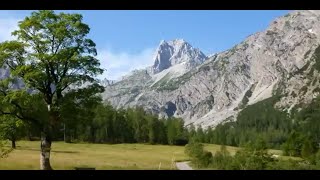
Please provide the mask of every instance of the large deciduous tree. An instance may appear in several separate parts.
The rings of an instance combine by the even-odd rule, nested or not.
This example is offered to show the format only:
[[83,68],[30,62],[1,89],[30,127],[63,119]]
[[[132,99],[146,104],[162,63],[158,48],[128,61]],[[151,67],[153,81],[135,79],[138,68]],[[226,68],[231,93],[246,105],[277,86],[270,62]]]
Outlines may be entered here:
[[[0,44],[0,66],[10,69],[10,77],[1,80],[0,87],[0,114],[12,116],[32,124],[41,131],[41,141],[40,168],[46,170],[52,169],[50,163],[50,154],[52,139],[52,132],[59,128],[64,121],[62,112],[63,104],[67,101],[74,100],[73,106],[84,100],[95,97],[97,93],[102,92],[103,88],[97,82],[96,76],[103,73],[103,69],[100,68],[99,60],[94,57],[97,55],[95,44],[91,39],[87,38],[90,29],[88,25],[82,22],[82,16],[79,14],[71,14],[61,13],[57,14],[53,11],[38,11],[32,13],[30,16],[19,22],[18,30],[11,33],[16,36],[17,40],[4,42]],[[22,88],[15,88],[11,86],[19,80],[24,82],[25,86]]]

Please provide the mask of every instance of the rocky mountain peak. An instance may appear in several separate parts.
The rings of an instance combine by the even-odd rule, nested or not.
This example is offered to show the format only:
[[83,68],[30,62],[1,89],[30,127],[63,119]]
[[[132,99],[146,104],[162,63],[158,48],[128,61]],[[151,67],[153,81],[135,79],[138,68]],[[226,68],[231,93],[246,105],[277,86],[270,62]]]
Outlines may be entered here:
[[168,41],[162,40],[159,45],[155,53],[154,59],[154,63],[152,67],[152,74],[156,74],[175,65],[179,64],[184,63],[188,64],[187,68],[192,68],[202,63],[207,57],[207,56],[198,49],[194,48],[187,42],[183,39],[174,39],[176,40]]

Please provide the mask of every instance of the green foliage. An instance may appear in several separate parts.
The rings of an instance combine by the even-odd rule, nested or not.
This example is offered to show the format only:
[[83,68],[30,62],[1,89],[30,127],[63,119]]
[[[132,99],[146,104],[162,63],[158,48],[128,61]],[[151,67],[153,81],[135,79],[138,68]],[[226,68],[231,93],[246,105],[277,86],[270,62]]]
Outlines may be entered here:
[[270,154],[269,154],[264,151],[252,151],[244,150],[242,151],[238,151],[235,155],[231,165],[231,169],[236,170],[263,170],[268,168],[269,166],[267,165],[273,161],[273,159]]
[[203,144],[199,143],[189,143],[191,144],[187,144],[185,147],[185,153],[192,158],[196,158],[201,156],[203,153]]
[[[12,76],[1,80],[0,87],[0,105],[1,109],[0,114],[13,116],[36,127],[48,136],[53,136],[65,121],[72,119],[66,117],[66,113],[63,112],[64,104],[76,106],[82,102],[93,97],[98,93],[103,91],[103,87],[99,86],[95,77],[103,72],[100,66],[99,60],[93,57],[97,55],[94,41],[86,37],[90,30],[89,26],[82,22],[82,16],[79,14],[69,14],[63,13],[57,14],[53,11],[37,11],[32,13],[18,24],[18,29],[11,34],[16,36],[17,40],[4,42],[0,44],[0,65],[5,66],[9,68]],[[25,87],[18,90],[9,86],[18,79],[23,80]],[[78,88],[68,89],[71,85],[80,87]],[[85,83],[90,83],[89,85],[81,86]],[[31,89],[35,93],[30,93]]]
[[318,168],[316,169],[320,169],[320,150],[318,150],[318,151],[314,157],[315,157],[315,166]]
[[309,139],[305,139],[302,146],[301,151],[301,156],[304,158],[308,158],[312,156],[314,153],[315,155],[316,149],[316,148],[313,142]]
[[194,140],[197,142],[205,142],[205,135],[204,131],[201,127],[200,125],[197,129],[196,134]]
[[300,156],[301,154],[301,149],[303,144],[304,138],[304,136],[300,133],[293,131],[289,136],[287,140],[282,146],[283,151],[285,155],[294,156]]
[[320,120],[319,122],[320,114],[320,97],[318,97],[312,101],[307,107],[303,108],[300,112],[296,113],[295,118],[297,122],[298,125],[296,130],[304,134],[308,137],[310,137],[316,142],[320,142],[320,130],[319,132],[320,126]]
[[240,112],[235,122],[226,122],[226,123],[217,125],[214,131],[206,131],[210,132],[210,136],[205,142],[218,144],[222,144],[235,146],[239,146],[246,143],[250,141],[254,142],[257,136],[259,136],[265,140],[268,147],[273,148],[280,148],[280,145],[285,142],[287,134],[289,133],[292,127],[292,123],[286,113],[278,110],[273,107],[274,103],[277,101],[278,97],[274,96],[274,97],[261,101],[253,105],[248,106]]
[[211,167],[219,169],[228,169],[232,168],[230,166],[232,163],[232,157],[228,151],[227,150],[225,145],[221,146],[220,151],[217,151],[214,155]]
[[252,151],[263,151],[267,150],[267,145],[265,140],[261,138],[258,137],[254,142],[251,142],[251,141],[246,144],[245,143],[245,148],[246,148]]
[[265,143],[263,140],[259,140],[254,143],[249,143],[242,149],[236,152],[235,156],[231,156],[229,152],[227,151],[225,146],[221,146],[220,151],[217,151],[213,157],[208,154],[210,154],[203,149],[203,145],[196,143],[186,145],[185,153],[191,158],[192,162],[200,168],[205,168],[210,167],[215,169],[228,170],[263,170],[272,168],[274,164],[279,162],[273,158],[267,151]]
[[[20,120],[11,116],[1,116],[0,119],[0,137],[2,137],[6,139],[11,140],[12,138],[16,138],[17,134],[22,131],[21,128],[22,126],[23,128],[23,122]],[[20,131],[19,129],[20,127]]]
[[[12,144],[15,144],[15,141],[19,139],[26,134],[24,134],[25,128],[24,123],[20,119],[10,116],[0,116],[0,136],[2,139],[6,139],[12,141]],[[11,147],[14,148],[16,147]]]
[[273,163],[268,168],[268,170],[308,170],[315,169],[315,167],[311,165],[310,164],[310,163],[304,160],[295,160],[291,159],[287,160],[281,160],[281,159]]
[[267,151],[267,149],[266,142],[262,139],[258,139],[257,141],[246,144],[244,149],[241,150],[236,153],[233,160],[231,164],[231,169],[238,170],[263,170],[268,168],[270,163],[272,163],[275,161]]
[[[142,143],[159,144],[184,145],[188,143],[188,133],[184,126],[183,120],[178,118],[160,119],[156,116],[145,112],[143,108],[140,107],[124,109],[115,109],[109,104],[105,105],[98,101],[93,101],[88,104],[83,103],[83,104],[76,106],[80,109],[70,109],[64,113],[80,111],[76,115],[72,114],[70,117],[66,115],[65,118],[74,118],[73,120],[66,120],[67,136],[70,136],[70,142],[78,141],[82,141],[96,143]],[[61,139],[63,135],[61,130],[60,132],[56,132],[56,139]]]
[[1,139],[0,140],[0,161],[2,157],[3,158],[6,158],[8,155],[12,150],[13,149],[9,149],[4,147],[6,143],[6,142]]
[[191,159],[192,163],[193,163],[199,168],[204,167],[208,167],[212,162],[212,157],[213,159],[212,153],[204,150],[203,145],[204,144],[196,143],[190,143],[185,146],[185,152]]
[[183,146],[188,143],[188,137],[184,128],[184,122],[183,120],[178,118],[179,119],[173,118],[172,117],[168,119],[166,124],[167,130],[168,143],[171,145],[183,145]]

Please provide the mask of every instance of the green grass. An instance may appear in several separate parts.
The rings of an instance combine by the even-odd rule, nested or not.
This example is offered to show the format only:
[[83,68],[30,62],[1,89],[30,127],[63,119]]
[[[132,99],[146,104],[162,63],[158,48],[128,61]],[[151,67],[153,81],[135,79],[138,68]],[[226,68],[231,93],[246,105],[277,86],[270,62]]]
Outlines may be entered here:
[[[65,169],[70,170],[75,168],[73,167],[94,167],[98,170],[107,169],[158,169],[161,162],[161,169],[172,169],[171,165],[173,158],[179,161],[188,160],[187,156],[184,153],[184,146],[178,146],[154,145],[132,144],[118,144],[114,145],[102,144],[69,144],[62,142],[53,142],[51,156],[51,164],[54,169]],[[11,152],[7,158],[0,160],[0,169],[14,169],[25,170],[29,169],[34,170],[39,169],[39,161],[40,155],[39,150],[40,146],[40,142],[20,141],[17,144],[17,149]]]
[[[179,162],[184,161],[189,161],[189,159],[184,152],[184,146],[155,145],[139,144],[117,144],[113,145],[107,144],[91,144],[81,143],[77,144],[73,143],[68,144],[63,142],[53,142],[51,156],[51,164],[54,169],[61,170],[71,170],[77,167],[94,167],[98,170],[125,169],[131,169],[133,170],[138,169],[145,170],[158,169],[161,162],[161,169],[176,169],[172,164],[172,160]],[[0,159],[0,170],[35,170],[39,169],[40,151],[39,153],[40,146],[40,142],[36,141],[19,141],[17,144],[17,149],[12,151],[6,159]],[[220,145],[209,144],[205,144],[205,149],[213,153],[220,150]],[[236,147],[227,146],[227,150],[233,155],[241,148]],[[280,155],[282,151],[278,150],[270,150],[271,153]]]
[[[161,169],[172,169],[172,160],[177,161],[188,161],[189,159],[184,153],[184,146],[155,145],[135,144],[117,144],[113,145],[105,144],[72,144],[74,143],[69,144],[62,142],[53,142],[51,156],[51,164],[54,169],[74,169],[74,167],[94,167],[98,170],[107,169],[158,169],[161,161]],[[40,142],[36,141],[19,141],[17,144],[17,149],[11,152],[7,158],[0,160],[0,169],[10,169],[29,170],[27,169],[35,170],[39,169],[39,159],[40,155],[39,152]],[[205,148],[214,153],[220,149],[219,145],[206,144]],[[239,148],[232,147],[226,147],[232,154]]]

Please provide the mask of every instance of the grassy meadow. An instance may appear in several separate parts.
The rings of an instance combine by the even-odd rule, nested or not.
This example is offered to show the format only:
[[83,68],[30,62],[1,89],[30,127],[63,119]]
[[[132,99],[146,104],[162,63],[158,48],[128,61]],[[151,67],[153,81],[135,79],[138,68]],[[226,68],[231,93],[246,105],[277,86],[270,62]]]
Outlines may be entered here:
[[[75,144],[75,143],[53,142],[51,156],[51,164],[54,169],[61,170],[71,170],[77,167],[94,167],[98,170],[125,169],[139,169],[146,170],[159,169],[160,162],[161,164],[160,169],[176,169],[172,161],[186,161],[190,159],[184,154],[184,146],[155,145],[141,144],[91,144],[81,143]],[[0,169],[5,170],[9,169],[10,170],[16,169],[21,170],[35,170],[39,169],[39,165],[40,155],[39,151],[40,147],[40,142],[36,141],[17,141],[17,148],[10,153],[7,158],[0,160]],[[220,145],[206,144],[205,149],[214,153],[220,149]],[[238,148],[227,146],[227,150],[232,154],[236,152]],[[275,154],[280,154],[282,151],[272,150],[270,151]]]

